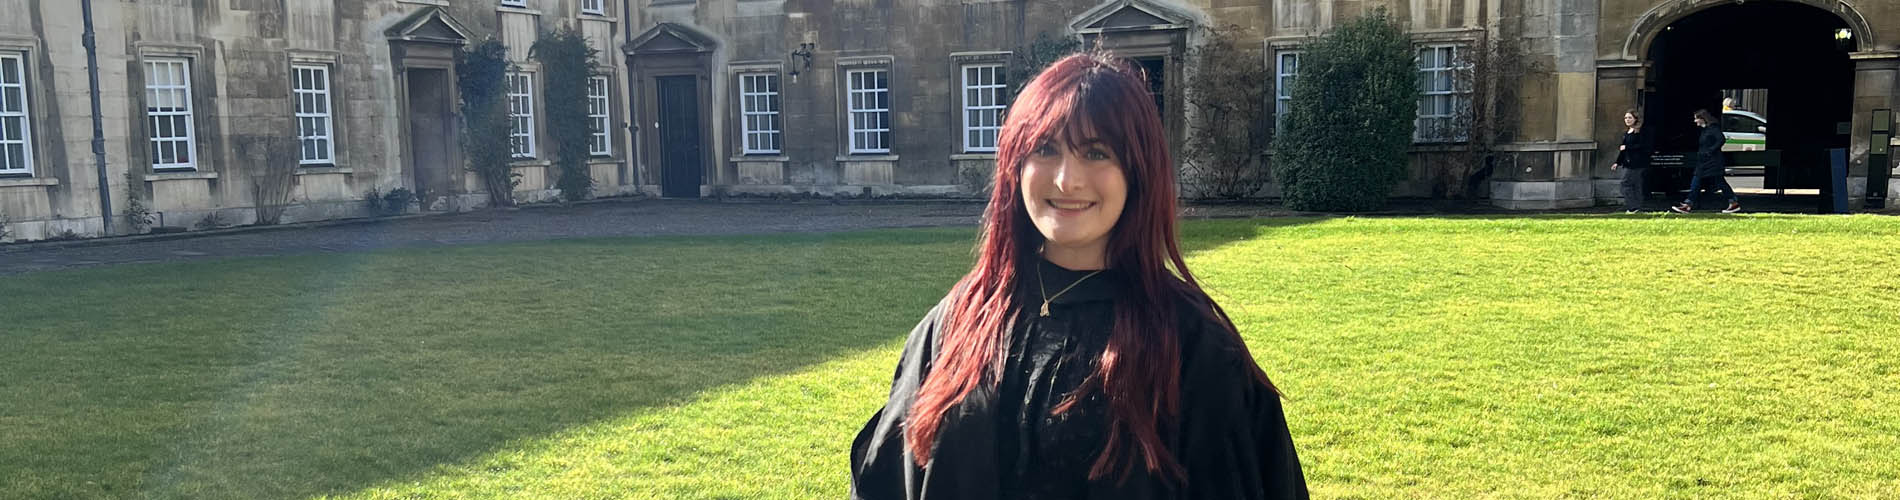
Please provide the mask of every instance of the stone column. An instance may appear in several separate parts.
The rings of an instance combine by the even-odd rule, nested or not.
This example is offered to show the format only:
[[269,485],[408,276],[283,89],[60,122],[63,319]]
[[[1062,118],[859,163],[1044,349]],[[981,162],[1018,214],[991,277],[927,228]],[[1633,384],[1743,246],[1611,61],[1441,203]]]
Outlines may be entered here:
[[1593,102],[1599,91],[1596,62],[1599,8],[1597,0],[1537,0],[1547,4],[1548,15],[1529,22],[1548,23],[1537,28],[1550,34],[1549,56],[1554,64],[1550,88],[1554,120],[1547,131],[1541,130],[1531,136],[1544,139],[1498,146],[1499,157],[1491,186],[1493,205],[1513,209],[1585,208],[1595,204],[1592,169],[1597,160],[1595,134],[1598,111]]
[[1596,109],[1596,124],[1594,134],[1596,157],[1599,161],[1592,168],[1595,200],[1600,204],[1620,203],[1622,199],[1619,188],[1622,172],[1610,170],[1609,164],[1617,155],[1624,128],[1622,118],[1624,113],[1631,109],[1641,109],[1640,94],[1643,89],[1643,80],[1649,66],[1647,62],[1623,60],[1605,60],[1597,62]]
[[[1900,102],[1900,51],[1863,51],[1849,54],[1855,65],[1852,134],[1849,147],[1848,190],[1850,207],[1861,208],[1865,197],[1868,177],[1871,168],[1893,168],[1893,165],[1868,165],[1870,148],[1888,146],[1870,144],[1871,118],[1875,109],[1894,109]],[[1888,191],[1890,200],[1900,185],[1900,180],[1890,178]]]

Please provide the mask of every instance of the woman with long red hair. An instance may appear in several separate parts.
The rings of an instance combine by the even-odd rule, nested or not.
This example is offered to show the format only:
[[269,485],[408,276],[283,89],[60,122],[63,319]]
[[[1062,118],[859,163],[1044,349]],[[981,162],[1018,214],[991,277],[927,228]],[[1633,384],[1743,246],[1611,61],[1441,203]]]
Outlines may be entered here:
[[908,336],[888,400],[853,441],[852,499],[1216,499],[1306,498],[1307,492],[1278,395],[1223,311],[1203,292],[1183,261],[1176,233],[1176,186],[1163,128],[1144,79],[1127,61],[1099,53],[1069,56],[1051,65],[1020,92],[1000,132],[994,188],[983,220],[975,265]]

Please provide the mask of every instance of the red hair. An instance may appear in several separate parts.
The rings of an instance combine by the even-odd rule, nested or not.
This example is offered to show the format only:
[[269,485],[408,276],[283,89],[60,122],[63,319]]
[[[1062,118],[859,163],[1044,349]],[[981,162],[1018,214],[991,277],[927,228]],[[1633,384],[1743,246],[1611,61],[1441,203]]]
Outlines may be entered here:
[[[934,360],[910,411],[905,434],[906,447],[919,464],[927,464],[944,416],[980,384],[993,386],[1001,380],[1009,328],[1021,306],[1015,294],[1020,270],[1034,264],[1043,237],[1028,215],[1021,193],[1021,172],[1028,155],[1041,144],[1057,140],[1079,145],[1087,134],[1111,144],[1125,174],[1128,201],[1109,235],[1107,266],[1124,275],[1131,286],[1115,299],[1113,328],[1095,373],[1052,411],[1062,414],[1092,390],[1106,394],[1110,412],[1106,445],[1091,469],[1090,478],[1101,478],[1113,471],[1125,478],[1136,457],[1149,472],[1184,480],[1184,470],[1164,442],[1161,430],[1179,416],[1180,345],[1175,323],[1177,299],[1184,295],[1244,348],[1227,314],[1209,300],[1183,262],[1176,231],[1176,181],[1164,129],[1141,72],[1125,60],[1099,52],[1073,55],[1055,62],[1024,87],[1011,106],[999,134],[994,186],[982,223],[975,265],[952,289]],[[1253,375],[1264,383],[1267,377],[1255,365]]]

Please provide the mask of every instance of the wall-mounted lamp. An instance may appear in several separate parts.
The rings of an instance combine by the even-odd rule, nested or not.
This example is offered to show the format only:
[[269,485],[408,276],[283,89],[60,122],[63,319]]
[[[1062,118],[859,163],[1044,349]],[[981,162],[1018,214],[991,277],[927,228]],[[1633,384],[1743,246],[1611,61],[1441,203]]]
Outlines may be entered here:
[[1834,31],[1834,37],[1838,50],[1848,50],[1852,47],[1854,35],[1851,29],[1845,28],[1841,28]]
[[801,71],[799,63],[801,59],[803,64],[802,69],[807,72],[811,69],[812,51],[815,47],[815,43],[807,42],[800,44],[799,48],[790,53],[790,68],[789,75],[793,83],[797,83],[797,78]]

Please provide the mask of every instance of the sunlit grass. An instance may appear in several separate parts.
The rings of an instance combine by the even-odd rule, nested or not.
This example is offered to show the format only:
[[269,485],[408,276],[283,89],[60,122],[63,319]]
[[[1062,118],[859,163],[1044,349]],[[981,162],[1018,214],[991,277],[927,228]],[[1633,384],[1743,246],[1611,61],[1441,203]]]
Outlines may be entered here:
[[[0,278],[0,498],[833,498],[843,495],[849,439],[882,401],[903,334],[968,264],[971,230],[965,228],[793,236],[594,240],[105,268]],[[1257,357],[1288,395],[1288,416],[1316,497],[1727,498],[1900,497],[1900,422],[1892,413],[1900,397],[1900,220],[1874,217],[1590,217],[1227,220],[1188,224],[1191,265],[1241,326]]]

